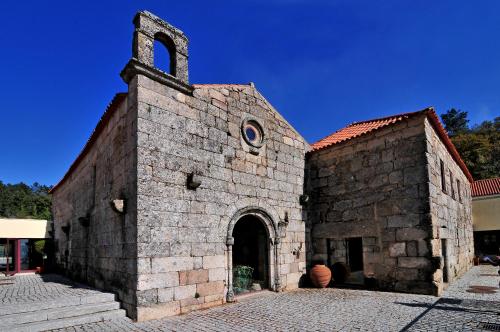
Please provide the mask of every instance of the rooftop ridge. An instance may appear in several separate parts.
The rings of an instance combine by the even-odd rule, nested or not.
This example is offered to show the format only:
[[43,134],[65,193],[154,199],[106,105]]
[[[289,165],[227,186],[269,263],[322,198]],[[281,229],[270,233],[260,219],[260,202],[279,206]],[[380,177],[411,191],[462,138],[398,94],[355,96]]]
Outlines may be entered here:
[[83,148],[80,152],[67,171],[60,181],[56,184],[50,189],[49,193],[53,193],[58,187],[64,183],[78,166],[83,158],[84,158],[94,143],[106,124],[110,121],[111,116],[118,107],[127,96],[128,94],[124,92],[119,92],[121,93],[116,93],[112,100],[108,105],[105,112],[104,112]]
[[353,122],[346,127],[348,127],[353,125],[366,123],[371,122],[382,121],[396,118],[401,117],[408,117],[422,113],[424,113],[431,110],[435,110],[432,106],[419,110],[420,111],[408,112],[384,117],[371,119],[367,120],[357,121]]

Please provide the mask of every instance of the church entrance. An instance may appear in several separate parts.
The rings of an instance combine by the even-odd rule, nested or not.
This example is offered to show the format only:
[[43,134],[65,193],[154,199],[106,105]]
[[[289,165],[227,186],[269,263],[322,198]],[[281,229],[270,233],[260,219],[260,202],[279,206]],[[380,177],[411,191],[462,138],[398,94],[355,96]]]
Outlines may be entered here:
[[266,227],[260,219],[252,215],[247,215],[240,218],[236,223],[234,227],[233,234],[234,242],[232,254],[233,272],[233,287],[235,295],[263,289],[270,288],[269,279],[269,236]]

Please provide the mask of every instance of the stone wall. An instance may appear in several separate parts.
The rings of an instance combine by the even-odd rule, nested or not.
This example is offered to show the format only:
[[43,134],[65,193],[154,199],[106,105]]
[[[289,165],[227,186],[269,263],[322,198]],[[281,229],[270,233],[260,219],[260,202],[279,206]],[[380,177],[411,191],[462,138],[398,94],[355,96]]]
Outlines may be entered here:
[[345,262],[345,253],[341,244],[345,238],[362,237],[364,272],[365,276],[376,278],[380,288],[387,290],[406,291],[421,293],[436,293],[432,281],[433,268],[430,258],[430,241],[432,232],[428,194],[428,184],[426,162],[426,139],[424,125],[425,115],[420,115],[351,140],[309,153],[306,164],[307,174],[307,190],[310,194],[312,202],[308,208],[308,214],[309,263],[318,259],[332,263],[339,261]]
[[[449,153],[429,121],[426,118],[425,125],[429,179],[429,193],[433,228],[432,257],[441,257],[439,267],[434,274],[434,281],[439,284],[443,277],[443,269],[446,269],[449,283],[454,280],[468,270],[472,265],[472,260],[474,251],[471,207],[472,203],[470,183],[462,170]],[[442,189],[441,162],[442,160],[444,168],[445,190]],[[447,259],[443,257],[442,243],[446,243]]]
[[[305,268],[305,230],[299,198],[303,191],[305,142],[251,85],[196,85],[192,96],[138,74],[130,83],[130,90],[137,90],[138,122],[138,293],[138,320],[156,318],[224,303],[230,276],[228,268],[231,254],[227,245],[231,240],[231,230],[238,217],[249,211],[266,216],[272,258],[274,250],[278,252],[276,260],[270,259],[271,287],[277,289],[290,289],[298,286],[298,281]],[[242,137],[242,121],[248,118],[258,121],[264,129],[265,143],[260,149],[252,148]],[[192,173],[202,184],[192,191],[186,185],[187,178]]]
[[[119,101],[117,96],[114,101],[84,150],[64,179],[53,191],[53,213],[56,245],[57,249],[56,256],[57,265],[73,278],[97,287],[116,292],[126,309],[133,313],[135,306],[136,272],[136,146],[136,113],[133,108],[128,108],[127,97],[122,95]],[[127,201],[126,214],[121,215],[113,211],[109,200],[123,198]],[[69,225],[69,231],[67,235],[62,229]]]

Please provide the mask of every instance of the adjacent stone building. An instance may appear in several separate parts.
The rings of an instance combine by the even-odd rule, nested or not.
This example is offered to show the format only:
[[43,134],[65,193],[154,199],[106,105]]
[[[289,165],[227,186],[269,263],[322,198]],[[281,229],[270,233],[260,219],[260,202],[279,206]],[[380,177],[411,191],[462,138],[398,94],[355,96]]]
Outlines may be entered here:
[[471,266],[473,253],[470,182],[472,178],[432,109],[426,109],[422,111],[351,124],[314,144],[306,159],[306,188],[311,200],[308,207],[307,232],[309,261],[321,260],[330,263],[343,262],[350,266],[353,274],[353,283],[364,283],[367,277],[376,282],[381,289],[440,295],[444,283],[454,280]]
[[[57,266],[74,278],[116,293],[131,318],[142,320],[163,317],[233,301],[237,288],[233,283],[233,270],[240,265],[253,267],[252,279],[262,287],[277,291],[296,288],[306,271],[306,247],[309,260],[344,261],[353,266],[345,247],[351,241],[358,258],[361,279],[367,276],[376,279],[384,289],[439,294],[444,281],[451,281],[470,267],[472,240],[470,209],[470,175],[431,109],[349,126],[342,133],[366,124],[365,128],[339,141],[322,140],[310,147],[305,141],[251,84],[190,84],[188,77],[188,40],[182,32],[147,11],[136,14],[132,57],[120,75],[128,85],[128,91],[115,96],[82,151],[63,178],[52,190]],[[154,49],[163,46],[170,65],[169,73],[155,68]]]
[[[133,56],[121,74],[128,87],[128,92],[116,95],[85,147],[61,182],[52,189],[58,265],[73,277],[101,288],[115,291],[131,317],[140,320],[162,317],[219,304],[233,299],[232,274],[233,265],[251,265],[254,269],[254,278],[265,288],[276,290],[297,288],[300,276],[305,272],[305,227],[299,198],[303,193],[306,142],[276,111],[256,89],[253,84],[191,85],[188,80],[188,41],[182,32],[147,12],[139,12],[135,18]],[[155,39],[163,44],[170,53],[170,74],[154,68],[153,46]]]

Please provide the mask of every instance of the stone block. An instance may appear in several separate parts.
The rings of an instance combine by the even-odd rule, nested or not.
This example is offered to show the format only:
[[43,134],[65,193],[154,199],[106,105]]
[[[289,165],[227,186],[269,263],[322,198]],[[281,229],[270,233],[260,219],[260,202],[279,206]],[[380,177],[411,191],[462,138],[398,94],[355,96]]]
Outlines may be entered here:
[[399,257],[398,260],[398,266],[404,268],[416,269],[423,268],[429,268],[431,267],[431,263],[429,259],[424,257]]
[[225,256],[223,255],[216,255],[214,256],[204,256],[203,259],[203,268],[206,269],[221,268],[225,267]]
[[148,290],[142,291],[137,291],[136,293],[137,301],[137,305],[140,306],[149,305],[158,303],[158,289],[152,289]]
[[406,243],[404,242],[396,242],[398,243],[394,243],[389,246],[389,253],[390,257],[397,257],[406,256]]
[[416,241],[411,241],[407,242],[407,255],[411,257],[418,256],[418,252],[417,243]]
[[196,291],[197,290],[196,285],[188,285],[184,286],[179,286],[174,288],[174,300],[181,300],[190,298],[194,298]]
[[160,288],[162,289],[158,289],[158,302],[161,303],[165,303],[169,302],[173,300],[174,290],[174,288]]
[[396,230],[396,240],[399,241],[406,241],[419,240],[426,239],[428,236],[428,232],[422,229],[416,228],[401,228]]
[[216,268],[212,269],[209,269],[209,282],[216,281],[226,280],[227,276],[227,273],[225,268]]
[[201,269],[197,270],[183,271],[179,272],[179,284],[182,285],[188,285],[201,283],[205,283],[209,281],[209,270],[204,269]]
[[403,214],[401,215],[396,215],[388,216],[387,223],[387,227],[392,228],[408,228],[418,226],[420,223],[420,215],[416,214]]
[[224,290],[224,282],[222,281],[213,281],[215,282],[210,282],[197,285],[197,291],[200,296],[206,296],[210,295],[223,294]]
[[180,301],[174,301],[167,303],[154,305],[152,306],[141,306],[137,307],[137,320],[138,322],[150,320],[163,318],[180,314]]
[[137,289],[138,291],[151,289],[156,288],[166,288],[180,285],[179,284],[179,277],[178,272],[167,272],[169,273],[146,274],[142,274],[138,276]]
[[153,273],[160,273],[167,272],[178,271],[193,270],[193,257],[153,257],[152,260],[152,269]]

